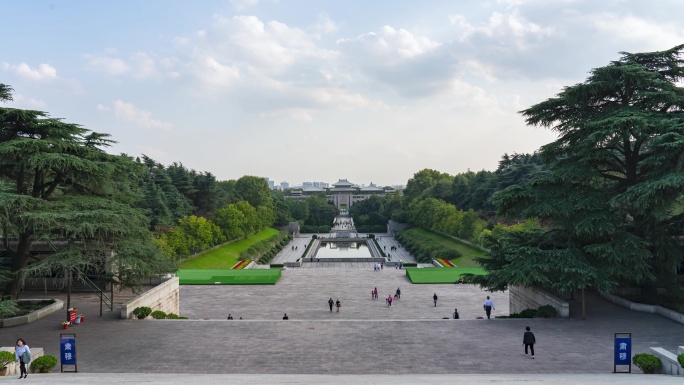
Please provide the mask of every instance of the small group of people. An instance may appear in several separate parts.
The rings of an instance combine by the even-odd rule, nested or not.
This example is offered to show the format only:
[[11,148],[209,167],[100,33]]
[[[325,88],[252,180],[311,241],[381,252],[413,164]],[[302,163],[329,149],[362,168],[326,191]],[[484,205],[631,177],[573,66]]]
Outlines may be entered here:
[[292,251],[298,250],[298,246],[294,246],[293,244],[292,249]]
[[340,311],[341,303],[342,302],[338,299],[335,301],[331,300],[333,299],[331,297],[328,302],[330,311],[332,314],[333,310],[333,306],[335,306],[337,310],[335,311],[338,312]]
[[384,269],[384,264],[383,262],[379,262],[381,263],[374,264],[374,271],[378,271]]
[[[232,315],[229,313],[227,319],[228,320],[232,320],[234,319]],[[239,320],[241,320],[244,318],[240,317],[239,316]]]

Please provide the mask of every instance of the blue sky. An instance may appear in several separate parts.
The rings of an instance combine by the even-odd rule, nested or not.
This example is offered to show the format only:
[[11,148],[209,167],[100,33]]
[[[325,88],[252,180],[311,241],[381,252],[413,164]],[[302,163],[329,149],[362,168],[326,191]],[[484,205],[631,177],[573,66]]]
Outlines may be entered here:
[[295,184],[311,180],[333,182],[342,177],[356,183],[403,184],[416,172],[426,167],[453,174],[470,170],[494,170],[503,153],[531,152],[555,138],[548,130],[526,126],[517,111],[555,95],[561,88],[584,80],[589,70],[619,58],[619,51],[637,52],[662,50],[684,43],[684,1],[499,0],[495,1],[308,1],[239,0],[229,1],[0,1],[0,81],[15,88],[15,99],[8,107],[38,109],[90,129],[111,134],[118,143],[110,151],[135,155],[145,154],[165,164],[177,161],[200,171],[210,171],[220,179],[233,179],[245,175],[257,175]]

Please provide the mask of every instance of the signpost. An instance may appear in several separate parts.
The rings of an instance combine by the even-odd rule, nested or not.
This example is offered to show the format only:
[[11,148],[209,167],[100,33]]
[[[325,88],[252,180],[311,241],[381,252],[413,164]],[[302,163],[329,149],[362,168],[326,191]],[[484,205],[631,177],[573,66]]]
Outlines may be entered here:
[[[631,373],[631,348],[632,342],[631,333],[614,333],[614,373]],[[629,366],[628,372],[618,372],[617,367],[618,365],[622,366],[627,365]]]
[[74,365],[74,372],[78,372],[77,367],[76,342],[76,334],[72,333],[60,333],[60,353],[61,371],[63,374],[65,365]]

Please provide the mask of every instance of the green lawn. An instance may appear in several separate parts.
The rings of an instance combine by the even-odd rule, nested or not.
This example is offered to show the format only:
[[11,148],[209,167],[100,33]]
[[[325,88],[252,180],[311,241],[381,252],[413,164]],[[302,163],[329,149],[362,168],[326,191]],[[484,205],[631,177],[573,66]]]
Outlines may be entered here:
[[178,271],[179,283],[182,285],[213,285],[217,284],[230,285],[275,285],[281,276],[281,269],[252,269],[242,270],[220,269],[209,269],[205,270],[195,269],[182,269]]
[[429,239],[433,242],[456,250],[461,253],[461,257],[451,260],[452,263],[458,267],[471,268],[479,268],[479,264],[473,258],[486,256],[484,252],[456,239],[444,236],[440,234],[427,230],[415,227],[405,230],[407,232],[412,232]]
[[247,249],[254,244],[278,234],[278,230],[272,228],[268,228],[252,236],[242,240],[222,246],[196,258],[185,262],[180,265],[178,269],[229,269],[235,265],[241,252]]
[[406,268],[406,275],[413,284],[454,284],[462,274],[469,273],[480,275],[486,274],[482,268],[464,268],[460,267],[454,268]]

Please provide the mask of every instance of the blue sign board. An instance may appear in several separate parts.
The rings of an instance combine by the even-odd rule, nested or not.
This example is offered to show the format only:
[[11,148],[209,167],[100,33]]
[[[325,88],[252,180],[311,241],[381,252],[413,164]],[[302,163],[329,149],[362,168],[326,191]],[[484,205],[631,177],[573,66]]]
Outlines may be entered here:
[[60,337],[60,349],[61,365],[76,365],[76,341],[75,337]]
[[614,365],[631,365],[631,337],[615,337],[614,361]]

